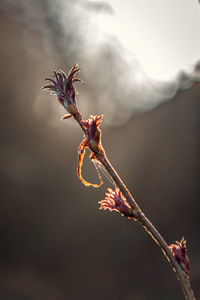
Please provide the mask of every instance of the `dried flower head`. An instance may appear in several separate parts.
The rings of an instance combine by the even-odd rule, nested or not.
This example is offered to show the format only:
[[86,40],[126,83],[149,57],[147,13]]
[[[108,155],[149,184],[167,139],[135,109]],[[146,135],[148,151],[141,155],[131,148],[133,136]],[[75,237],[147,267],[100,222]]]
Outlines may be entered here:
[[64,116],[64,118],[68,118],[69,116],[74,115],[78,112],[78,109],[76,100],[75,95],[76,95],[74,86],[73,85],[74,82],[78,81],[82,82],[80,79],[75,77],[76,73],[80,71],[82,69],[78,68],[78,65],[76,64],[72,67],[67,76],[62,70],[56,71],[54,71],[54,74],[55,80],[51,78],[47,78],[44,80],[52,82],[50,83],[52,84],[48,84],[42,87],[42,90],[47,90],[51,92],[55,95],[57,96],[59,101],[70,114],[71,115]]
[[184,272],[188,275],[190,271],[190,262],[188,257],[187,254],[186,239],[185,241],[184,237],[183,237],[180,242],[176,241],[176,244],[171,244],[169,247],[173,255],[177,261],[180,265]]
[[131,208],[124,197],[123,196],[120,190],[117,187],[114,192],[113,190],[109,188],[108,191],[108,193],[106,193],[106,198],[103,200],[99,201],[100,205],[100,209],[108,209],[111,211],[115,210],[116,211],[129,218],[133,218],[134,217],[133,212]]

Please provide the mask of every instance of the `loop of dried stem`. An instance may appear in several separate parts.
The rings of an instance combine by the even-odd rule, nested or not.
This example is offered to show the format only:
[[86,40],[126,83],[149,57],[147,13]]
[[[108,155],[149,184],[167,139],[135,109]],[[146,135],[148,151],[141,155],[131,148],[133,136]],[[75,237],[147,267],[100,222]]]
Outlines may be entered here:
[[85,153],[85,148],[88,147],[87,144],[86,140],[83,140],[79,146],[78,151],[79,158],[78,159],[78,163],[77,172],[78,176],[82,183],[86,186],[93,186],[95,188],[99,188],[103,183],[102,179],[99,184],[94,184],[86,181],[82,176],[82,166]]

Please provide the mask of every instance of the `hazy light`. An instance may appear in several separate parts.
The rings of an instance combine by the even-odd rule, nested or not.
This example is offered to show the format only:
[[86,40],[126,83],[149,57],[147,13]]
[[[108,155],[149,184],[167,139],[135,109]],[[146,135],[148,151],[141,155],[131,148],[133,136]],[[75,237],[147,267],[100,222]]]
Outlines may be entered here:
[[200,59],[200,7],[198,2],[194,0],[170,0],[166,1],[154,0],[150,1],[142,0],[126,1],[114,0],[109,1],[113,8],[115,14],[99,14],[94,17],[102,34],[99,38],[109,34],[115,35],[127,50],[134,54],[146,73],[151,77],[157,80],[166,80],[172,78],[181,70],[185,70]]

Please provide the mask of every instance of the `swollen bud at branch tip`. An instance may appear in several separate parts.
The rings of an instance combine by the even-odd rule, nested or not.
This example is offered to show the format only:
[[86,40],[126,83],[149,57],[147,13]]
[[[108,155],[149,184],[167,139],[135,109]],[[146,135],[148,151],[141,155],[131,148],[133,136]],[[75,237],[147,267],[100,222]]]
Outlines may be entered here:
[[[78,65],[76,64],[72,67],[67,76],[62,70],[56,71],[54,71],[54,75],[55,79],[50,78],[46,78],[45,80],[50,82],[51,83],[44,86],[43,86],[41,90],[45,90],[49,91],[53,94],[56,95],[59,101],[64,107],[68,112],[69,114],[74,115],[79,112],[76,100],[76,94],[75,89],[73,85],[74,82],[78,81],[82,82],[80,79],[75,77],[76,73],[80,71],[82,69],[78,68]],[[66,117],[63,118],[66,119]]]

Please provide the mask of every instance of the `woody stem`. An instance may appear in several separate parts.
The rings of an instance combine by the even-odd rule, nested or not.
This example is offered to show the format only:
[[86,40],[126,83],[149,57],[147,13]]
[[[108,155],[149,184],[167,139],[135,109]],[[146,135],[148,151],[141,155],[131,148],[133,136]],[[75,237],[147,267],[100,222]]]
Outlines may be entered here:
[[[94,153],[95,157],[101,164],[105,169],[108,174],[109,174],[113,181],[120,190],[132,209],[134,217],[134,220],[138,222],[152,238],[158,245],[161,249],[165,256],[172,266],[176,274],[179,281],[186,300],[195,300],[194,294],[190,284],[189,276],[186,276],[178,262],[176,260],[164,239],[161,235],[145,215],[140,208],[122,180],[109,161],[103,148],[99,149],[98,153]],[[74,119],[78,122],[85,135],[85,130],[83,126],[82,127],[83,121],[82,114],[78,113],[78,114],[74,115]]]
[[147,232],[160,247],[165,256],[171,264],[176,274],[179,281],[186,300],[195,300],[194,294],[190,284],[189,276],[186,276],[178,262],[176,260],[164,239],[161,235],[153,225],[144,214],[121,179],[109,161],[104,151],[99,151],[96,157],[104,167],[116,185],[120,190],[133,210],[134,220],[138,222]]

